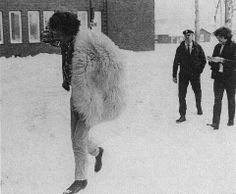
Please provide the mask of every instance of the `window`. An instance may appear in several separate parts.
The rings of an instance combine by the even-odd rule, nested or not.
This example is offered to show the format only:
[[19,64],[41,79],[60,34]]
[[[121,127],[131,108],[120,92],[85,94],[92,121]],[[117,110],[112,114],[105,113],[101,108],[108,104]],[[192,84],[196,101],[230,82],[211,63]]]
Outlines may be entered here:
[[95,29],[101,32],[102,28],[101,30],[101,11],[95,11],[94,18],[94,20],[95,26],[92,28]]
[[203,42],[204,42],[204,34],[200,34],[200,41]]
[[80,25],[81,23],[80,30],[84,30],[88,28],[88,16],[87,11],[79,11],[77,12],[78,20],[80,20]]
[[11,43],[22,43],[22,35],[21,18],[21,12],[19,11],[10,11],[9,13],[9,17],[10,33],[10,39]]
[[0,10],[0,44],[3,44],[3,30],[2,17],[2,13]]
[[40,42],[40,36],[39,19],[39,12],[37,11],[28,11],[28,26],[29,38],[29,42],[32,43],[36,42]]
[[44,30],[45,30],[48,24],[50,18],[54,13],[54,11],[44,11],[43,14],[43,26]]

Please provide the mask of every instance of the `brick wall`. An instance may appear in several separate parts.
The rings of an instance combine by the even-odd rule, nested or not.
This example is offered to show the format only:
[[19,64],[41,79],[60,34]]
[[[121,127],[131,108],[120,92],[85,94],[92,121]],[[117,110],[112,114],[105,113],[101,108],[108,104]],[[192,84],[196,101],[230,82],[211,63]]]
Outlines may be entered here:
[[[89,1],[87,0],[29,0],[0,0],[0,11],[2,11],[3,17],[3,36],[4,44],[0,44],[0,57],[3,56],[9,57],[13,55],[16,56],[22,56],[35,55],[39,53],[60,53],[60,49],[51,46],[44,43],[29,43],[28,36],[28,11],[39,11],[40,15],[40,30],[44,29],[43,28],[43,11],[54,11],[58,10],[67,11],[71,11],[76,13],[78,11],[84,11],[89,10]],[[9,11],[21,11],[22,29],[22,43],[13,44],[10,42],[9,15]],[[102,0],[97,0],[95,5],[96,10],[100,10],[102,6]]]
[[[140,50],[154,50],[154,0],[134,0],[130,1],[126,0],[93,0],[93,6],[95,11],[102,11],[102,31],[108,35],[120,48],[139,51]],[[42,43],[29,43],[28,38],[28,22],[27,11],[40,11],[40,30],[43,30],[43,11],[51,11],[59,10],[76,12],[89,10],[89,0],[0,0],[0,10],[3,14],[3,34],[4,44],[0,44],[0,57],[4,56],[8,57],[13,55],[18,56],[34,55],[40,53],[57,53],[61,50]],[[15,44],[10,43],[9,22],[9,11],[21,11],[22,27],[22,39],[23,43]]]
[[154,0],[108,0],[108,36],[120,46],[121,48],[139,51],[150,50],[154,50]]

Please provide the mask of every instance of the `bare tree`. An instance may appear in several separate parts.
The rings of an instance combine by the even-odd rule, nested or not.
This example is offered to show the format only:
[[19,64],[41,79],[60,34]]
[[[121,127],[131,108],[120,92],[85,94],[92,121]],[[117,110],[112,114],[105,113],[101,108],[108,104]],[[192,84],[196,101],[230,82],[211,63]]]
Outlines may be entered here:
[[199,41],[200,33],[199,20],[200,22],[199,17],[199,4],[198,0],[195,0],[195,41],[198,42]]

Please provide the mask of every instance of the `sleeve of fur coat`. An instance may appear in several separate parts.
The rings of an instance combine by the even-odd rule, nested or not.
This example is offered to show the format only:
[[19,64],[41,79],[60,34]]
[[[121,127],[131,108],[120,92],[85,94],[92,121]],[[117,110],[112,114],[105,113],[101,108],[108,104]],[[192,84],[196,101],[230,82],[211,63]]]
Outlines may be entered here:
[[103,121],[114,119],[121,111],[124,104],[124,99],[123,86],[122,82],[124,73],[121,53],[119,48],[105,35],[99,32],[89,30],[77,33],[74,49],[74,53],[72,63],[72,101],[74,109],[84,116],[87,125],[92,126]]

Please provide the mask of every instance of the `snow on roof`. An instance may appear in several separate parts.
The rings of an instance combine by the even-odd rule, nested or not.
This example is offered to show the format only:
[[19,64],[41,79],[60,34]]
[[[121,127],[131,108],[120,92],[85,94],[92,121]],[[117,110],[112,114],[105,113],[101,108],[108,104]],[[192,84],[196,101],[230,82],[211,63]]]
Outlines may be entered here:
[[213,26],[200,26],[200,29],[202,29],[210,33],[212,33],[217,29]]
[[183,36],[183,31],[187,29],[189,29],[193,30],[194,28],[190,25],[186,24],[182,25],[180,24],[176,21],[178,23],[172,24],[174,23],[170,24],[171,23],[165,24],[160,24],[158,25],[157,23],[156,33],[157,35],[162,34],[167,34],[171,36]]
[[157,30],[156,34],[167,34],[171,36],[183,36],[182,32],[184,31],[181,29],[179,29],[173,26],[173,27],[171,26],[169,27],[163,27],[157,28]]
[[[190,24],[183,23],[176,21],[176,23],[173,22],[175,21],[163,20],[165,19],[160,19],[156,21],[156,33],[157,35],[162,34],[166,34],[172,36],[183,36],[182,32],[186,29],[190,29],[194,31],[194,26]],[[215,25],[211,24],[207,25],[205,24],[201,24],[200,27],[200,29],[204,29],[206,31],[210,33],[213,33],[216,29],[217,27]]]

